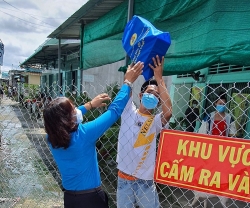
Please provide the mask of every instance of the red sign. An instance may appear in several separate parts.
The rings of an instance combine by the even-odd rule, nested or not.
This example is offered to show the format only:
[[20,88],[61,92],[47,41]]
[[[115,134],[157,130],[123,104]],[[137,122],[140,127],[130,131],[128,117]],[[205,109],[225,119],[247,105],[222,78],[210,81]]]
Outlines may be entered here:
[[162,131],[159,145],[154,178],[156,182],[163,184],[189,189],[225,196],[229,198],[233,198],[244,201],[250,202],[250,141],[241,139],[236,139],[225,137],[216,136],[170,130],[169,130]]

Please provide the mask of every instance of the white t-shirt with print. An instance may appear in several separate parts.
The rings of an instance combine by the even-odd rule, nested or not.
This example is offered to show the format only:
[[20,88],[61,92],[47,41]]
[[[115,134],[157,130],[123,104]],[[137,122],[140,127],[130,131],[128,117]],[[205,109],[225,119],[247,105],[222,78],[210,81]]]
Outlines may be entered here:
[[[136,108],[136,107],[132,101],[132,98],[130,98],[121,116],[121,125],[118,138],[118,152],[117,157],[118,169],[123,172],[127,174],[132,175],[138,178],[146,180],[151,180],[153,179],[155,163],[156,155],[156,138],[159,133],[163,129],[161,119],[161,114],[156,114],[148,131],[146,137],[154,133],[154,138],[152,142],[147,144],[136,147],[133,146],[137,140],[141,127],[147,119],[148,120],[151,116],[149,115],[141,114]],[[164,127],[164,128],[168,128],[168,124]]]

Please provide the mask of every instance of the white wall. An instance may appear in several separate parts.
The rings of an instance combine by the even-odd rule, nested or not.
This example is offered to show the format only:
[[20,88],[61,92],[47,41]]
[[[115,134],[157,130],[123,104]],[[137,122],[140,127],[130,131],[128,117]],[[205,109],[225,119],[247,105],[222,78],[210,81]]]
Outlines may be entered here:
[[172,87],[174,87],[173,98],[173,115],[174,115],[171,119],[172,123],[174,118],[176,119],[180,117],[185,117],[185,110],[186,110],[188,106],[188,102],[190,97],[190,91],[192,84],[185,84],[179,85],[177,84]]
[[[123,84],[124,78],[124,74],[125,73],[117,71],[120,67],[125,65],[124,60],[115,63],[93,68],[86,70],[83,71],[83,75],[82,80],[83,90],[87,92],[90,97],[92,98],[101,93],[106,89],[106,86],[114,83],[118,83],[120,86]],[[140,76],[135,82],[133,85],[133,99],[137,106],[139,103],[138,95],[140,92],[141,86],[144,82],[145,81],[143,77],[144,76]],[[172,77],[164,77],[165,82],[167,86],[169,93],[170,91],[170,87],[172,83],[171,78]]]

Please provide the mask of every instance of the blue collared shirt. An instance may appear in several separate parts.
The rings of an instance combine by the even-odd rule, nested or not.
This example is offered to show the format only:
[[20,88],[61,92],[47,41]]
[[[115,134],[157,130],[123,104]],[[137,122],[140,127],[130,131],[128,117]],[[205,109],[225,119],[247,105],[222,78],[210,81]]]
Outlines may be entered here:
[[[59,148],[54,148],[49,144],[52,153],[61,174],[63,187],[67,190],[71,190],[75,191],[84,190],[95,188],[101,185],[100,173],[99,170],[98,165],[96,148],[95,146],[96,142],[106,130],[116,122],[121,115],[129,99],[130,95],[130,87],[124,84],[115,99],[110,105],[107,111],[100,116],[94,120],[83,124],[79,124],[78,129],[71,134],[71,139],[69,147],[67,149]],[[87,111],[83,105],[79,107],[84,115]]]

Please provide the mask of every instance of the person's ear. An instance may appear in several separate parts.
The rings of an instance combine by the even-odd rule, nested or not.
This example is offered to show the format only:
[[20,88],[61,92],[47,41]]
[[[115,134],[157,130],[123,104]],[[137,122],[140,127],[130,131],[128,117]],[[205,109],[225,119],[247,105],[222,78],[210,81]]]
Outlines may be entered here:
[[139,100],[141,101],[143,94],[144,93],[139,93],[138,96]]

